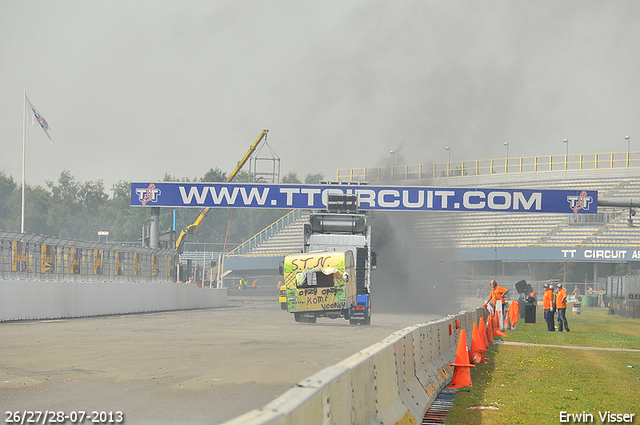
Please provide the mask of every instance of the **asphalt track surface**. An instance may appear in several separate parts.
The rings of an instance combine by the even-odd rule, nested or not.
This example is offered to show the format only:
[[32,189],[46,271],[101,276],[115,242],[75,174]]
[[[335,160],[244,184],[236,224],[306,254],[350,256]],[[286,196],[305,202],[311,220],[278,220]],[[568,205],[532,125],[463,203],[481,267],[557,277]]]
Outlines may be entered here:
[[55,320],[0,322],[0,403],[3,421],[7,424],[8,412],[26,411],[97,412],[123,412],[125,424],[218,424],[255,408],[260,408],[308,376],[338,362],[407,326],[436,319],[436,315],[401,315],[374,313],[371,326],[351,326],[343,319],[320,319],[314,324],[295,323],[291,314],[281,310],[277,301],[265,298],[230,299],[228,308]]

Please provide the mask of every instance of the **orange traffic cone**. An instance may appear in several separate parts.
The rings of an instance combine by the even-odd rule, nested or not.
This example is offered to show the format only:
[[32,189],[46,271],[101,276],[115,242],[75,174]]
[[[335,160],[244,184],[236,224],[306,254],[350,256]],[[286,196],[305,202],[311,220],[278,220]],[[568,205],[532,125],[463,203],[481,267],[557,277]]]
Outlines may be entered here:
[[454,371],[452,380],[452,384],[448,388],[459,388],[465,386],[471,387],[472,385],[470,373],[470,367],[474,367],[476,366],[469,363],[469,357],[467,347],[466,331],[464,329],[460,331],[455,363],[449,365],[454,367]]
[[482,341],[479,333],[477,324],[473,322],[472,341],[472,346],[469,352],[470,363],[486,363],[484,352],[484,345]]
[[483,344],[483,348],[486,352],[489,348],[487,336],[487,332],[484,319],[480,317],[479,324],[479,332],[482,339]]
[[503,323],[503,329],[505,330],[509,330],[511,329],[509,320],[509,316],[507,315],[504,320]]
[[493,336],[495,336],[508,337],[508,335],[503,332],[498,328],[493,328]]
[[494,334],[493,329],[493,318],[491,314],[487,320],[487,325],[486,329],[487,333],[487,339],[488,343],[494,343],[494,339],[493,338]]
[[499,336],[508,337],[505,333],[500,330],[500,321],[499,316],[497,311],[495,311],[492,317],[492,336]]
[[493,329],[492,328],[493,336],[497,336],[508,337],[505,333],[501,331],[499,326],[500,322],[497,310],[494,314]]

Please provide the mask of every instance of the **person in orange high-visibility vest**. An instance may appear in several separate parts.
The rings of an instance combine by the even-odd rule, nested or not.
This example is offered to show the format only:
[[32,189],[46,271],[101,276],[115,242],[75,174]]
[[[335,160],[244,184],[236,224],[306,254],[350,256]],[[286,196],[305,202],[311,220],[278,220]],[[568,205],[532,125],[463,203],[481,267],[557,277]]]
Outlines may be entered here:
[[557,284],[558,292],[556,296],[556,307],[558,314],[558,331],[562,332],[564,327],[568,333],[570,331],[568,325],[566,317],[566,307],[567,295],[564,289],[562,284]]
[[505,304],[506,304],[505,296],[508,291],[505,287],[499,286],[495,280],[491,280],[490,284],[492,288],[488,299],[486,304],[493,300],[494,307],[497,307],[497,301],[502,301],[503,313],[504,313]]
[[555,313],[554,297],[554,293],[553,289],[549,283],[545,283],[544,286],[545,291],[544,293],[543,300],[544,318],[548,328],[547,331],[555,331],[554,317]]

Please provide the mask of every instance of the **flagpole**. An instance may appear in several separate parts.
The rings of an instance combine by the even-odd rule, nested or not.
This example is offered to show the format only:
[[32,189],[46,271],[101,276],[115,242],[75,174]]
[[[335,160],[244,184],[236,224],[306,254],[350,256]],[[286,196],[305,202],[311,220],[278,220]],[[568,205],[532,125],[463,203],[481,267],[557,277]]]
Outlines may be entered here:
[[24,90],[23,111],[23,144],[22,167],[22,186],[21,217],[21,233],[25,233],[25,177],[26,151],[26,89]]

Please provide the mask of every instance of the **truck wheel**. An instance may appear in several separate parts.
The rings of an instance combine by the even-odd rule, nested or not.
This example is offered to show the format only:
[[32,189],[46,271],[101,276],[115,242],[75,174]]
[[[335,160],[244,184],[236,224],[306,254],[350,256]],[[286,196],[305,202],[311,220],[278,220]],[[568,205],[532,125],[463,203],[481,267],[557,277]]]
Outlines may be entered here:
[[296,312],[295,314],[294,312],[294,317],[296,322],[302,322],[303,320],[302,316],[301,315],[301,314]]
[[283,310],[287,310],[288,308],[287,303],[280,303],[281,305],[281,309]]
[[355,326],[359,324],[359,322],[358,321],[353,319],[349,319],[349,324],[353,326]]
[[370,325],[371,323],[371,318],[369,315],[365,320],[363,324],[366,325]]

